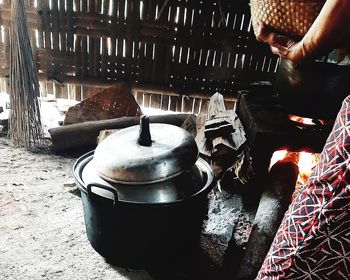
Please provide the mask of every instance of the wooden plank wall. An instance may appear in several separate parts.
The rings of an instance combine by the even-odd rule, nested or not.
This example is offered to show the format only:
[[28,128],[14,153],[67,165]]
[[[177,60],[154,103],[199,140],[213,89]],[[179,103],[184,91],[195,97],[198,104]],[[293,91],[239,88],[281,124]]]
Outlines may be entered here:
[[[221,6],[217,0],[171,0],[167,6],[163,7],[166,0],[28,0],[27,12],[33,46],[37,59],[42,95],[80,100],[86,97],[91,87],[108,85],[118,81],[124,81],[145,89],[137,92],[137,97],[145,104],[176,110],[185,109],[191,111],[207,107],[207,97],[218,91],[228,97],[235,96],[238,89],[244,89],[251,81],[264,80],[272,80],[279,60],[269,52],[267,47],[256,41],[252,31],[248,0],[221,0]],[[10,0],[1,0],[0,5],[1,26],[0,35],[0,75],[5,78],[8,74],[7,42],[10,19]],[[162,94],[161,90],[148,93],[147,88],[158,88],[167,89],[177,93],[172,95]],[[198,98],[201,93],[204,98]],[[197,97],[193,97],[194,91]]]

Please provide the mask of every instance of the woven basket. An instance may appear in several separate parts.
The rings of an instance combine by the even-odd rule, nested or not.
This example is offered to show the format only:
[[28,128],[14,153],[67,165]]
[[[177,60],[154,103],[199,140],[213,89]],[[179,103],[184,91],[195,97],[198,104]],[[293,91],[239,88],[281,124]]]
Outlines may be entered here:
[[257,33],[259,22],[264,23],[277,31],[291,36],[302,37],[305,35],[320,12],[326,0],[250,0],[252,18],[252,22],[255,33]]

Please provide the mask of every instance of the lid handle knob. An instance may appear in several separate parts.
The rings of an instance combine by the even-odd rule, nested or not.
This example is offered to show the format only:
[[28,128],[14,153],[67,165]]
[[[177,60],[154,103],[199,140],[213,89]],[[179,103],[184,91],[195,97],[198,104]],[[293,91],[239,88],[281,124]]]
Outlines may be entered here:
[[149,116],[145,115],[142,115],[140,118],[140,126],[138,142],[139,145],[144,146],[150,147],[152,145],[152,141],[150,131],[150,123]]

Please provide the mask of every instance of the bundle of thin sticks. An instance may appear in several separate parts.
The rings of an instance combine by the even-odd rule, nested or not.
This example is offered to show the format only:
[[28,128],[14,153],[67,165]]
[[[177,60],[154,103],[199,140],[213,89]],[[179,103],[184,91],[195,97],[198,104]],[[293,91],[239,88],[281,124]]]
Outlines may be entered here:
[[11,108],[10,119],[10,137],[16,145],[29,149],[42,144],[42,131],[39,102],[39,86],[36,66],[28,34],[27,19],[25,9],[25,5],[23,0],[16,0],[11,2],[11,17],[10,42],[10,104]]

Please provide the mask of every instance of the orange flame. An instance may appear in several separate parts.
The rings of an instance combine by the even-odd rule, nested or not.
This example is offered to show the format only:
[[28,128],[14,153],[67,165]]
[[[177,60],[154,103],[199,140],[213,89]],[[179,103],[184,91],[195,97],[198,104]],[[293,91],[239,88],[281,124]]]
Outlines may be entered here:
[[298,164],[299,170],[299,174],[297,182],[297,187],[305,184],[310,176],[312,172],[312,169],[315,167],[319,160],[320,156],[320,154],[314,153],[316,154],[305,152],[301,152],[299,156],[299,160]]
[[291,152],[287,150],[278,150],[280,151],[275,151],[271,159],[269,169],[270,170],[273,165],[278,161],[283,159],[289,157],[297,164],[299,169],[299,173],[296,185],[296,187],[299,187],[305,184],[307,181],[312,172],[312,169],[315,167],[319,160],[320,154],[316,153],[312,153],[301,151],[303,152]]
[[297,123],[311,126],[320,125],[326,125],[330,123],[330,121],[325,120],[321,119],[317,119],[305,118],[300,116],[294,115],[288,115],[288,118],[292,121]]
[[271,168],[276,162],[285,158],[288,152],[287,150],[279,150],[274,152],[270,161],[269,171]]
[[310,125],[315,125],[315,124],[312,119],[308,118],[304,118],[299,116],[293,115],[289,115],[288,118],[293,121],[299,123]]

